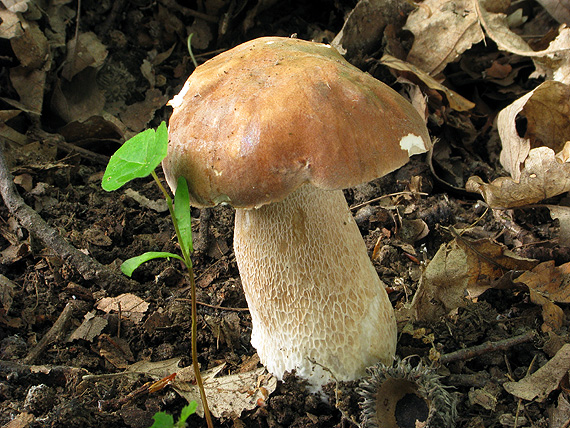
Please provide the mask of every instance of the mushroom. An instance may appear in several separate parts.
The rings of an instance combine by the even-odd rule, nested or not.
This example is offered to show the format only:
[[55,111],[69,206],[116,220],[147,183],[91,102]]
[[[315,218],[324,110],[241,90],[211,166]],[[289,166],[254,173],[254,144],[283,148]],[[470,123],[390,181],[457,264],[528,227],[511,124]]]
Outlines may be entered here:
[[395,354],[397,332],[393,310],[385,289],[368,255],[365,244],[349,209],[342,190],[380,177],[406,164],[410,155],[425,152],[431,144],[424,121],[411,105],[395,91],[350,64],[331,46],[291,38],[265,37],[247,42],[221,54],[197,67],[180,92],[170,103],[174,109],[169,126],[169,149],[162,166],[168,183],[174,191],[179,176],[188,181],[192,204],[200,208],[226,203],[235,207],[234,251],[253,325],[251,341],[265,367],[278,378],[293,370],[315,390],[332,380],[354,380],[365,374],[365,368],[380,361],[390,365]]

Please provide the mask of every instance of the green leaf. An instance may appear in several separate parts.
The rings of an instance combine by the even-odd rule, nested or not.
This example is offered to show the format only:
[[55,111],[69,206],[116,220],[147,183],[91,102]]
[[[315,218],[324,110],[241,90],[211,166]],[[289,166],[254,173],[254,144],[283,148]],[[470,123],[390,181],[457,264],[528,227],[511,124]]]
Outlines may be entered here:
[[197,403],[196,401],[192,401],[181,410],[181,414],[178,422],[177,423],[178,426],[183,427],[185,426],[185,423],[189,416],[190,416],[196,412],[197,407]]
[[174,421],[173,416],[168,414],[164,412],[158,412],[153,415],[154,422],[152,426],[149,428],[173,428],[174,426]]
[[175,195],[174,208],[174,215],[178,225],[178,229],[180,233],[179,239],[179,243],[182,248],[183,253],[190,254],[193,250],[191,223],[191,212],[190,207],[188,186],[184,177],[179,177],[177,183],[177,187]]
[[184,262],[183,258],[176,254],[167,252],[147,252],[143,254],[136,257],[131,258],[122,263],[121,267],[121,271],[127,276],[131,277],[134,270],[138,268],[142,264],[150,260],[158,258],[175,258],[180,260]]
[[146,130],[136,135],[124,143],[115,153],[110,159],[103,177],[102,184],[102,188],[107,191],[111,191],[116,190],[131,180],[148,176],[160,163],[167,156],[168,138],[168,131],[165,122],[162,122],[155,132],[154,128]]

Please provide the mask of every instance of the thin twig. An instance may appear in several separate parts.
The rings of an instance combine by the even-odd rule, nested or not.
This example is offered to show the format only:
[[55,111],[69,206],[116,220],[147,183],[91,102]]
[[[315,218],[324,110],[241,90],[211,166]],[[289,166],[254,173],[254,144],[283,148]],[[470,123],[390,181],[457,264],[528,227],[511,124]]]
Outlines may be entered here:
[[23,364],[33,364],[40,355],[49,345],[58,339],[65,331],[67,329],[68,323],[71,318],[75,304],[73,301],[69,301],[58,318],[51,328],[42,338],[30,351],[27,356],[23,360]]
[[488,341],[483,344],[463,349],[442,355],[439,361],[443,364],[448,364],[455,361],[461,361],[470,359],[490,352],[503,351],[517,345],[531,341],[536,337],[536,333],[533,329],[523,334],[494,342]]
[[356,205],[349,208],[352,211],[362,207],[378,201],[383,199],[401,195],[413,195],[426,196],[429,194],[422,192],[401,191],[403,192],[397,192],[381,196]]
[[[208,304],[203,302],[197,301],[197,304],[207,307],[215,309],[223,310],[228,311],[249,311],[249,308],[242,308],[226,307]],[[186,299],[176,299],[179,300],[188,300]]]

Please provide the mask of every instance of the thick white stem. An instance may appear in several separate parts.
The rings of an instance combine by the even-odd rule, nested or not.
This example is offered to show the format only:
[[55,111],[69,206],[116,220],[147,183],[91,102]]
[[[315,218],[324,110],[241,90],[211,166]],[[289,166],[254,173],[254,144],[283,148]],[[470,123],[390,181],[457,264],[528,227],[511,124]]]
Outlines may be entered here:
[[257,209],[240,209],[236,211],[234,242],[236,259],[253,323],[252,342],[266,368],[280,379],[285,372],[295,370],[299,377],[307,379],[316,388],[332,380],[330,373],[338,380],[353,380],[363,375],[365,368],[379,361],[390,364],[394,356],[396,344],[396,326],[392,308],[385,290],[369,258],[362,238],[341,191],[324,191],[309,185],[304,185],[281,202],[263,206]]

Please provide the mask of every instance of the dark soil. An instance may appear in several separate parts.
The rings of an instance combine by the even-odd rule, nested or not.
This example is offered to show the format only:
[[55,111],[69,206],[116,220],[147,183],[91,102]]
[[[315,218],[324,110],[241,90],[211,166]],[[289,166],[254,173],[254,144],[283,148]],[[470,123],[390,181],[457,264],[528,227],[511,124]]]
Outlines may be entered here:
[[[19,225],[5,206],[0,206],[0,272],[13,286],[8,310],[0,304],[0,427],[149,427],[157,410],[177,415],[187,402],[168,386],[151,393],[142,386],[153,379],[149,375],[83,378],[87,374],[102,375],[121,372],[128,365],[142,360],[159,361],[182,356],[181,366],[190,366],[191,332],[189,281],[179,262],[163,260],[150,261],[134,272],[133,281],[104,282],[86,278]],[[388,194],[403,193],[353,210],[371,255],[380,237],[382,245],[374,262],[388,288],[395,308],[400,309],[411,301],[424,267],[442,245],[454,239],[447,229],[477,224],[479,237],[491,238],[523,256],[559,264],[570,261],[568,250],[555,245],[556,225],[541,208],[508,212],[519,233],[535,235],[545,244],[515,247],[516,233],[472,194],[456,190],[468,176],[477,174],[491,180],[502,173],[496,155],[499,150],[488,126],[494,113],[480,111],[428,123],[433,136],[439,138],[463,177],[451,177],[450,171],[435,163],[436,178],[421,155],[401,170],[358,188],[345,190],[349,205],[356,206]],[[457,400],[457,427],[471,428],[513,426],[516,414],[518,427],[550,427],[551,413],[568,393],[568,383],[552,392],[543,402],[520,400],[504,391],[503,384],[506,380],[517,380],[546,363],[569,338],[567,320],[559,330],[542,333],[541,307],[530,302],[528,290],[512,287],[492,288],[436,322],[401,322],[397,356],[432,367]],[[62,128],[69,123],[53,111],[49,103],[63,58],[55,56],[47,78],[42,116],[22,114],[8,123],[36,146],[7,147],[13,176],[31,179],[31,186],[20,184],[16,187],[28,205],[69,242],[99,262],[116,270],[122,261],[147,251],[177,252],[175,234],[167,213],[135,200],[125,189],[107,194],[100,185],[106,161],[125,137],[91,129],[76,131],[85,135],[63,138]],[[163,53],[174,46],[173,52],[154,69],[165,81],[160,90],[166,101],[178,92],[193,68],[180,34],[195,18],[183,15],[172,2],[82,2],[80,32],[94,31],[110,52],[98,78],[105,91],[109,108],[114,95],[115,107],[144,101],[149,85],[138,69],[151,50]],[[232,249],[233,210],[227,206],[204,210],[192,209],[195,250],[193,257],[198,302],[198,358],[204,370],[226,362],[223,374],[235,373],[252,362],[255,352],[249,342],[251,324]],[[209,24],[210,40],[203,49],[194,49],[200,62],[240,42],[262,35],[297,35],[305,40],[318,35],[326,43],[338,32],[355,1],[277,2],[253,14],[253,2],[230,2],[235,7],[227,29]],[[306,392],[303,383],[289,375],[263,403],[239,416],[214,420],[219,427],[355,427],[361,418],[356,382],[326,387],[327,401]],[[131,292],[150,305],[139,322],[95,308],[100,298],[117,296]],[[491,341],[496,342],[536,330],[533,340],[441,364],[438,356]],[[7,74],[18,63],[6,41],[2,40],[0,92],[4,98],[17,99]],[[108,321],[103,330],[91,339],[66,340],[90,312]],[[26,359],[71,302],[73,312],[59,334],[34,360]],[[154,181],[141,179],[126,186],[151,201],[163,199]],[[371,54],[361,67],[401,90],[387,70],[375,65],[381,51]],[[423,219],[430,233],[419,240],[401,235],[410,228],[402,223]],[[447,68],[459,92],[473,93],[472,83],[462,79],[458,65]],[[504,106],[516,97],[487,85],[485,95]],[[147,126],[156,127],[172,110],[158,106]],[[203,420],[193,415],[188,426],[206,426]],[[230,3],[222,2],[218,16],[224,18]],[[66,27],[68,41],[73,37],[75,20]],[[123,80],[101,76],[120,70]],[[534,85],[526,77],[520,77],[520,87]],[[45,31],[47,18],[44,14],[37,24]],[[420,197],[409,192],[410,188],[427,194]],[[471,131],[469,144],[460,144]],[[168,19],[175,15],[183,27]],[[569,305],[561,305],[568,319]]]

